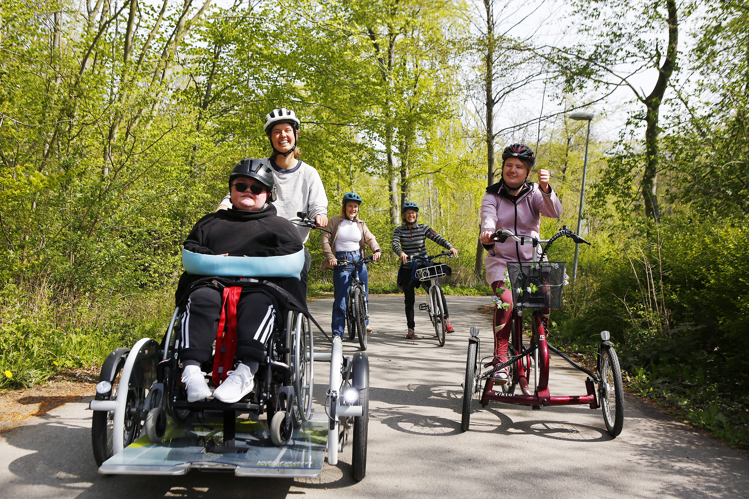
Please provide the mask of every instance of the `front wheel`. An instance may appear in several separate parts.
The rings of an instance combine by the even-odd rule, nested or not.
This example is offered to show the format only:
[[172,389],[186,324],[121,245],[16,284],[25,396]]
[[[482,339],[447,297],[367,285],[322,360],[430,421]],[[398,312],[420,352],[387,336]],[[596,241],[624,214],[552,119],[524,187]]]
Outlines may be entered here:
[[353,476],[356,481],[360,481],[365,477],[366,471],[367,448],[368,430],[368,414],[369,388],[359,389],[359,402],[362,408],[362,415],[354,418],[352,461],[353,471]]
[[462,431],[468,431],[470,423],[470,419],[472,408],[472,403],[475,393],[477,393],[477,354],[478,346],[476,341],[469,341],[464,388],[462,414]]
[[600,367],[600,373],[601,380],[599,388],[599,392],[604,420],[607,430],[612,437],[618,436],[622,432],[624,413],[623,400],[624,392],[620,366],[617,355],[613,347],[608,346],[604,346],[601,352]]
[[434,307],[434,313],[435,313],[433,322],[439,346],[441,347],[445,345],[446,324],[443,301],[442,300],[443,297],[441,289],[436,285],[434,285],[430,294]]
[[272,416],[270,427],[270,434],[273,444],[277,446],[282,446],[287,444],[291,438],[293,433],[293,426],[292,417],[285,411],[278,411]]
[[298,422],[309,420],[311,414],[312,395],[314,374],[313,365],[313,336],[309,321],[303,314],[297,313],[294,318],[293,348],[292,363],[296,405],[296,410],[291,409]]
[[361,352],[367,349],[366,318],[365,296],[361,288],[357,287],[353,292],[353,296],[351,305],[353,310],[353,316],[356,327],[356,331],[358,335]]

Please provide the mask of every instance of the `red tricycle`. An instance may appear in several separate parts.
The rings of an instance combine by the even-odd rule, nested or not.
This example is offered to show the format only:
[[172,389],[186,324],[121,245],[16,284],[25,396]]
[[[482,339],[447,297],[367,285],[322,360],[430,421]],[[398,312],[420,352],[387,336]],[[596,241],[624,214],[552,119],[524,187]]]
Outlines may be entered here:
[[[608,331],[601,331],[601,340],[595,354],[595,372],[579,364],[548,343],[547,317],[549,309],[561,306],[562,289],[566,281],[565,262],[546,261],[545,256],[552,243],[560,237],[568,237],[578,244],[587,242],[565,226],[550,239],[546,240],[533,236],[515,234],[508,230],[499,230],[492,235],[493,240],[504,242],[508,237],[520,244],[533,244],[533,262],[509,262],[507,267],[514,305],[512,316],[512,330],[506,362],[492,364],[493,354],[482,359],[480,355],[479,327],[472,327],[470,331],[464,389],[462,415],[462,431],[468,431],[474,399],[485,408],[490,401],[531,406],[536,409],[546,406],[588,404],[593,410],[601,406],[607,430],[612,437],[619,435],[623,426],[623,384],[619,362]],[[589,376],[585,382],[586,391],[584,395],[552,396],[548,385],[550,350]],[[523,313],[527,310],[531,311],[531,336],[527,346],[523,343]],[[496,391],[494,373],[506,368],[510,369],[507,381]],[[539,256],[536,250],[539,244],[545,244]],[[519,386],[520,393],[514,393]]]

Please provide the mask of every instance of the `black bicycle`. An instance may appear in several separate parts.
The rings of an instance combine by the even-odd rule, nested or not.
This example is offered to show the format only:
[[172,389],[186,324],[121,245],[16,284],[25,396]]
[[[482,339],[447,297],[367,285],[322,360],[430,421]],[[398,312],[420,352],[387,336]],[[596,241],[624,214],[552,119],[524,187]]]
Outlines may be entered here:
[[354,261],[339,261],[337,265],[341,267],[353,266],[353,272],[349,289],[346,308],[346,320],[349,339],[352,340],[358,335],[358,336],[361,351],[367,350],[367,342],[366,321],[368,317],[368,307],[366,298],[367,294],[365,284],[359,277],[359,273],[362,265],[373,262],[372,257],[367,257]]
[[435,262],[435,258],[446,257],[450,258],[454,256],[449,252],[443,252],[438,254],[425,256],[412,255],[410,259],[413,265],[412,274],[412,279],[422,282],[426,289],[428,283],[429,288],[426,297],[426,303],[419,304],[419,310],[426,310],[435,329],[436,336],[440,347],[444,346],[446,329],[447,325],[443,303],[444,296],[439,283],[439,278],[451,275],[452,271],[450,267],[445,264]]

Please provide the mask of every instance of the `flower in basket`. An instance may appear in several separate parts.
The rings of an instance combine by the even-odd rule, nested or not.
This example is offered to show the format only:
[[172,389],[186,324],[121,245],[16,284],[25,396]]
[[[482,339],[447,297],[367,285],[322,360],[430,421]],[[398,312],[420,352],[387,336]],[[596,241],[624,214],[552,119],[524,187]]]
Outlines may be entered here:
[[553,263],[553,268],[555,269],[559,269],[559,264],[556,262]]
[[563,285],[568,285],[569,283],[569,277],[565,271],[563,278]]

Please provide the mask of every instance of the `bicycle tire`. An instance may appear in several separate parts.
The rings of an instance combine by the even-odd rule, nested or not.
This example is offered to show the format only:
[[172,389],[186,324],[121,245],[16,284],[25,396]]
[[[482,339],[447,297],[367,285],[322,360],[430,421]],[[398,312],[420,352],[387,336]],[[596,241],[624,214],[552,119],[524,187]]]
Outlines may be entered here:
[[298,423],[308,420],[311,415],[312,393],[314,384],[313,357],[313,339],[309,321],[303,314],[299,313],[295,315],[294,335],[295,337],[293,361],[293,374],[295,395],[295,399],[297,407],[292,413],[292,415]]
[[353,313],[356,326],[356,330],[358,337],[361,351],[365,351],[367,347],[366,320],[366,308],[364,302],[365,298],[362,288],[357,286],[353,293],[352,302]]
[[433,323],[440,348],[445,345],[446,325],[446,321],[444,315],[444,308],[442,298],[442,290],[435,284],[430,292],[433,296],[431,297],[434,302],[435,308],[434,313],[435,311]]
[[477,378],[476,374],[477,370],[477,343],[474,341],[469,341],[466,367],[466,371],[464,383],[464,389],[462,411],[462,418],[461,427],[463,432],[468,431],[469,427],[474,395],[477,391]]
[[601,352],[600,366],[601,365],[599,374],[601,379],[599,390],[601,404],[604,420],[608,433],[614,438],[620,434],[623,428],[624,410],[624,406],[623,399],[624,395],[620,364],[619,365],[618,357],[613,347],[605,345]]
[[346,314],[346,323],[348,335],[348,340],[355,340],[357,332],[356,329],[353,307],[353,290],[350,290],[348,297],[347,295]]

